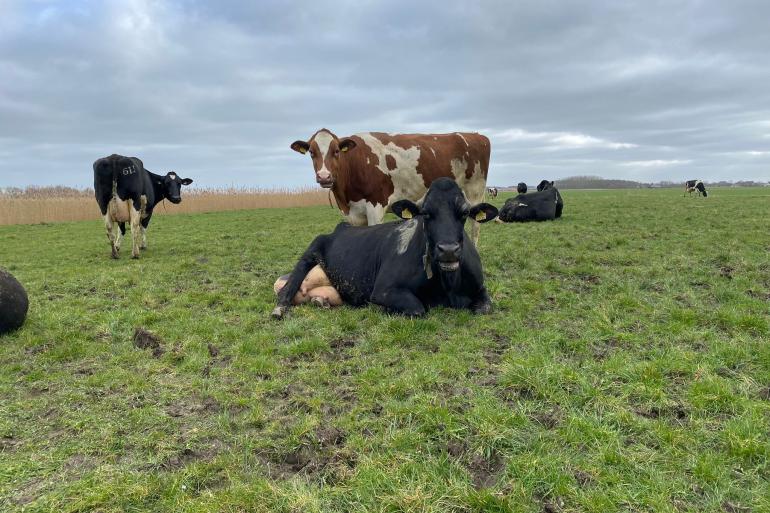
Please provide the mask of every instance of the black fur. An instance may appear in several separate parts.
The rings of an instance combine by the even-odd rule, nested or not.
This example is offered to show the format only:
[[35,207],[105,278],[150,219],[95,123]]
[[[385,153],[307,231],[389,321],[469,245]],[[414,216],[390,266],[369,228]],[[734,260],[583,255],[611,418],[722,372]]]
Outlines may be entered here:
[[27,294],[24,288],[13,275],[0,268],[0,335],[4,334],[17,329],[22,326],[26,318],[29,302]]

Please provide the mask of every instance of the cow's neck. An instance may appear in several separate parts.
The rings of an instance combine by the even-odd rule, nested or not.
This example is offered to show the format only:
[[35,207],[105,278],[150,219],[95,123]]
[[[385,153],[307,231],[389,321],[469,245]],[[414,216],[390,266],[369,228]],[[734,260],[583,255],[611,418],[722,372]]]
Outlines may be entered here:
[[339,160],[338,170],[332,190],[339,209],[346,215],[349,213],[350,209],[349,205],[350,193],[350,167],[349,156],[346,155]]
[[148,207],[151,209],[161,201],[166,198],[165,193],[165,188],[163,185],[163,177],[148,171],[146,171],[150,177],[154,193],[153,196],[152,203],[148,203]]

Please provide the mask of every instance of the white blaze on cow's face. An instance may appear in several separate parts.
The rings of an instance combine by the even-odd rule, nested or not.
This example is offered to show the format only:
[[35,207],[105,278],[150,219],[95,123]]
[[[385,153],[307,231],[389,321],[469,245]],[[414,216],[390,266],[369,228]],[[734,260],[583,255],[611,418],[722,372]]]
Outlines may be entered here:
[[309,153],[313,164],[316,178],[316,182],[324,188],[329,188],[333,187],[339,174],[340,162],[343,153],[355,147],[355,142],[351,139],[346,139],[340,140],[332,133],[326,129],[321,129],[313,135],[308,142],[300,141],[295,141],[291,146],[292,149],[302,154]]

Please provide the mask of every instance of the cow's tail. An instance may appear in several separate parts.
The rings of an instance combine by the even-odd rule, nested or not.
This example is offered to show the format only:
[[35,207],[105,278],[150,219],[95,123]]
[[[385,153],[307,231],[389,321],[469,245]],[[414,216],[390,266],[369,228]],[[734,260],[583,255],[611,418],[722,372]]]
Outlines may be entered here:
[[113,168],[112,175],[112,189],[111,198],[109,204],[110,215],[112,219],[118,219],[118,208],[117,201],[118,203],[117,192],[117,170]]

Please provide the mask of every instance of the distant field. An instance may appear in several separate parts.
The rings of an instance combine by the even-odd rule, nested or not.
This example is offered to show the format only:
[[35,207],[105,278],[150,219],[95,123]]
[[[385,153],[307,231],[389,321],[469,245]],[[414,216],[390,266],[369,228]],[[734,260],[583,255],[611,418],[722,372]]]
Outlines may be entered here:
[[[482,318],[463,311],[436,309],[420,320],[390,317],[374,307],[322,310],[303,305],[282,322],[271,321],[273,279],[289,271],[314,235],[332,230],[340,215],[327,206],[251,210],[157,217],[148,231],[150,247],[139,260],[112,260],[101,221],[0,227],[0,261],[27,286],[31,299],[31,315],[22,331],[0,339],[0,512],[178,511],[381,512],[768,512],[770,505],[770,191],[766,189],[714,189],[708,199],[683,198],[680,190],[564,191],[564,218],[551,223],[482,226],[480,251],[495,312]],[[137,327],[160,336],[158,344],[142,350],[132,343]]]
[[[57,188],[45,188],[41,189],[31,189],[15,194],[0,194],[0,225],[48,223],[97,219],[102,217],[92,191]],[[183,202],[177,206],[167,202],[159,204],[155,210],[156,214],[194,213],[262,208],[274,208],[297,207],[329,204],[328,192],[315,188],[294,190],[226,189],[197,189],[183,190]]]

